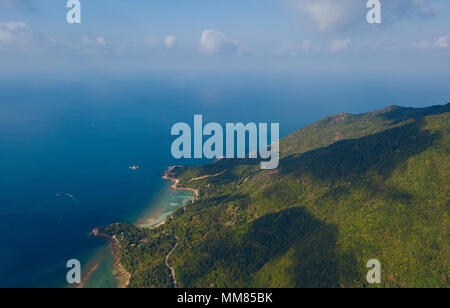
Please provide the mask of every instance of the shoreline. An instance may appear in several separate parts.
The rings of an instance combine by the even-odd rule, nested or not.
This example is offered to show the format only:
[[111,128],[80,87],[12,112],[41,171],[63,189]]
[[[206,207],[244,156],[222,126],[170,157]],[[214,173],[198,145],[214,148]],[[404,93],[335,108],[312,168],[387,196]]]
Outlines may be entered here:
[[[98,228],[92,229],[91,235],[98,238],[102,238],[107,240],[109,245],[110,251],[112,253],[114,262],[114,267],[121,282],[118,286],[118,288],[125,288],[130,284],[131,275],[123,266],[120,261],[120,244],[117,238],[105,234],[99,233]],[[162,179],[173,182],[170,186],[171,189],[177,191],[188,191],[193,193],[193,197],[191,200],[197,199],[199,195],[199,191],[200,190],[186,187],[178,187],[179,179],[170,176],[170,172],[177,166],[170,166],[164,173]],[[165,219],[158,223],[154,224],[160,218],[153,218],[151,216],[145,224],[148,225],[152,225],[149,227],[143,227],[153,229],[161,226],[165,224]],[[89,276],[96,270],[98,266],[96,266],[90,270]],[[81,287],[83,287],[85,283],[89,278],[88,276],[83,282]],[[173,278],[174,276],[174,272],[171,268]],[[179,206],[186,206],[186,201],[184,204]],[[137,225],[141,227],[143,225]],[[173,251],[176,246],[172,249]],[[175,282],[176,284],[176,277]]]
[[162,177],[162,179],[167,180],[172,182],[171,188],[174,190],[183,191],[189,191],[194,193],[194,199],[197,199],[199,196],[199,190],[197,189],[186,187],[178,187],[180,180],[177,178],[170,176],[170,174],[174,168],[178,167],[176,166],[170,166],[164,173],[164,174]]
[[98,238],[102,238],[107,240],[109,245],[108,245],[112,253],[114,261],[114,267],[117,271],[117,276],[120,278],[121,282],[118,286],[118,288],[125,288],[130,284],[131,275],[123,266],[120,262],[120,249],[121,247],[119,242],[116,237],[112,237],[106,234],[100,233],[97,228],[94,228],[90,234]]

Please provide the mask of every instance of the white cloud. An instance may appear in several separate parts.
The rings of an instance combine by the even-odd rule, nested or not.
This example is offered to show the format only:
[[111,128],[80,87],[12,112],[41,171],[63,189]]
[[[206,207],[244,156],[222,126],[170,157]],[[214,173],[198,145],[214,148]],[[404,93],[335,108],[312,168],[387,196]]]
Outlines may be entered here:
[[312,41],[310,40],[306,40],[302,42],[301,42],[299,47],[300,49],[301,50],[306,51],[311,49],[312,47]]
[[339,30],[346,27],[356,21],[359,12],[363,12],[361,4],[361,0],[338,0],[340,1],[332,0],[291,0],[291,3],[295,6],[293,7],[306,15],[310,21],[316,28],[318,30],[323,32],[328,31]]
[[0,21],[0,51],[8,51],[32,53],[37,53],[42,51],[51,46],[56,47],[54,46],[62,47],[54,37],[49,37],[44,34],[35,32],[23,21]]
[[[307,17],[309,21],[313,24],[318,31],[325,32],[339,31],[356,26],[362,25],[366,23],[366,17],[368,10],[366,6],[367,1],[363,0],[287,0],[294,8]],[[422,0],[394,0],[390,1],[382,1],[383,15],[383,21],[391,23],[404,17],[410,17],[415,16],[428,17],[433,16],[439,12],[436,8],[430,1]]]
[[430,41],[422,41],[417,43],[416,42],[415,46],[420,49],[426,49],[430,48],[432,44],[431,43]]
[[10,31],[16,31],[22,29],[26,27],[26,25],[24,22],[20,21],[10,21],[8,22],[0,22],[0,27],[2,27]]
[[170,35],[168,36],[164,39],[164,44],[167,49],[169,49],[173,48],[174,45],[176,40],[174,36]]
[[26,30],[27,26],[24,22],[18,21],[9,21],[7,22],[0,22],[0,45],[22,45],[26,44],[31,40]]
[[310,40],[305,40],[299,43],[287,43],[277,50],[277,54],[281,55],[285,55],[296,56],[300,53],[308,52],[308,51],[312,49],[313,45],[312,41]]
[[209,29],[204,31],[201,36],[200,43],[201,50],[206,53],[211,54],[235,54],[239,52],[239,42],[231,40],[222,33],[214,30]]
[[10,9],[30,9],[31,7],[31,0],[0,0],[0,5]]
[[351,40],[349,39],[336,39],[332,41],[330,45],[330,50],[335,52],[343,50],[349,48],[347,47],[351,44]]
[[398,5],[400,6],[399,9],[408,14],[416,14],[420,16],[425,17],[433,16],[438,13],[438,9],[434,6],[432,5],[432,1],[424,0],[412,0],[414,1],[409,1],[409,3],[401,3],[405,1],[400,1]]
[[3,29],[0,26],[0,43],[5,43],[11,40],[13,36],[11,32]]
[[450,47],[450,37],[448,36],[444,36],[439,38],[438,38],[435,43],[435,47],[438,48],[446,48]]
[[104,46],[107,44],[104,38],[105,37],[98,37],[97,39],[96,37],[96,42],[101,45]]
[[87,46],[94,47],[102,47],[107,45],[107,42],[103,36],[100,36],[95,38],[91,38],[85,35],[85,36],[82,37],[82,43]]
[[430,41],[421,41],[415,44],[415,48],[416,47],[420,49],[431,49],[433,48],[438,49],[442,49],[449,48],[450,46],[450,36],[443,36]]
[[122,44],[118,46],[115,50],[116,54],[117,54],[121,56],[125,55],[129,48],[129,46],[125,44]]
[[158,38],[154,37],[148,37],[144,39],[144,44],[150,48],[157,48],[160,44],[160,40]]

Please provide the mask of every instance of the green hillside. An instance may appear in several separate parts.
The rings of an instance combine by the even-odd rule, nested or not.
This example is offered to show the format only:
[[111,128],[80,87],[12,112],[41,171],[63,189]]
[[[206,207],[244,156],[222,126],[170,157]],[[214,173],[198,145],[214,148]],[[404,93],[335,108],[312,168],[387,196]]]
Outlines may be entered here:
[[[164,263],[144,262],[153,249],[165,251],[173,247],[174,235],[178,236],[178,245],[169,258],[180,287],[369,287],[365,280],[367,260],[378,259],[382,266],[382,283],[374,287],[449,287],[449,252],[450,148],[450,104],[421,109],[394,107],[361,115],[341,114],[325,118],[282,139],[280,144],[281,156],[279,168],[275,170],[260,170],[258,161],[251,160],[224,160],[198,167],[180,167],[173,170],[171,175],[180,179],[179,185],[198,189],[200,193],[196,201],[177,211],[166,224],[150,232],[149,238],[158,238],[164,248],[143,249],[139,248],[148,238],[130,239],[139,244],[134,248],[127,247],[127,252],[122,251],[122,258],[129,272],[150,272],[158,266],[161,270],[150,279],[135,276],[133,286],[148,287],[167,286],[168,272],[160,267]],[[191,181],[199,176],[219,174],[219,176]],[[138,255],[130,249],[141,249]]]

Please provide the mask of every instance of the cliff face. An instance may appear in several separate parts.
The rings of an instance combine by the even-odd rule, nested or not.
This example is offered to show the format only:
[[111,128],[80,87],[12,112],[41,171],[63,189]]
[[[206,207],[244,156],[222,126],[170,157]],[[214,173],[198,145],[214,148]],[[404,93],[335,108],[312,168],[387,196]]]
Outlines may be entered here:
[[382,287],[448,287],[449,249],[449,224],[448,220],[450,177],[450,104],[421,109],[393,107],[361,115],[341,114],[325,118],[282,139],[280,144],[281,154],[280,167],[275,170],[260,170],[258,162],[253,160],[224,160],[198,167],[177,167],[170,170],[170,177],[177,177],[179,186],[199,190],[199,198],[178,211],[158,232],[178,236],[178,245],[170,257],[180,287],[366,287],[367,260],[378,259],[382,266]]

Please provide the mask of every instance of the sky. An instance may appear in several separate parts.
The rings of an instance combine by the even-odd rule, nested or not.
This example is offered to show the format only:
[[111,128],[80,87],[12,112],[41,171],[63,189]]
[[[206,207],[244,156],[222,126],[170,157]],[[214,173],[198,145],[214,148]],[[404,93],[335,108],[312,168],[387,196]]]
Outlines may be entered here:
[[67,11],[66,0],[0,0],[0,76],[7,76],[45,72],[66,73],[93,69],[108,72],[127,73],[157,71],[195,70],[232,71],[280,71],[372,74],[383,73],[410,75],[427,73],[437,76],[445,76],[450,70],[450,2],[446,0],[382,0],[382,24],[370,24],[366,22],[367,0],[129,0],[80,0],[82,24],[68,24],[66,20]]

